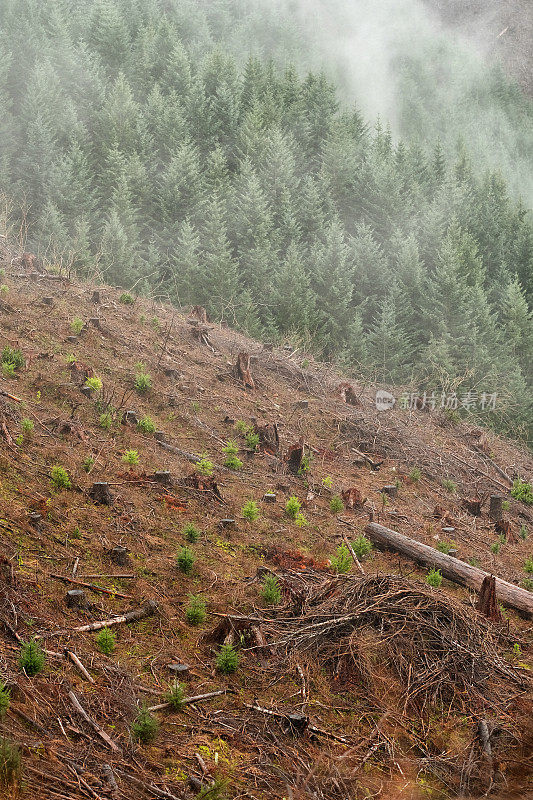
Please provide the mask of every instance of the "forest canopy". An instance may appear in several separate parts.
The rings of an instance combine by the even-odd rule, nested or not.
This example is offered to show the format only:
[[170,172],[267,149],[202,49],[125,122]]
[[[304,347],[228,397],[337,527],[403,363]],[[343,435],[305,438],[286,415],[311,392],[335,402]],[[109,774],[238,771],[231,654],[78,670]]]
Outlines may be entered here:
[[[508,188],[501,174],[487,168],[469,148],[468,133],[452,148],[436,136],[394,138],[385,120],[369,120],[340,94],[328,74],[302,69],[298,31],[282,25],[277,50],[294,54],[294,62],[252,53],[245,39],[262,26],[262,4],[224,0],[208,3],[154,0],[5,0],[0,7],[0,181],[6,226],[23,227],[26,246],[53,264],[181,305],[203,304],[214,320],[224,319],[259,338],[276,341],[287,338],[377,381],[423,387],[498,392],[502,405],[492,421],[505,431],[520,432],[531,426],[533,259],[533,228],[530,210]],[[497,70],[489,79],[492,102],[530,120],[528,103]],[[412,104],[421,103],[422,89],[412,95]],[[232,19],[242,39],[229,32]]]

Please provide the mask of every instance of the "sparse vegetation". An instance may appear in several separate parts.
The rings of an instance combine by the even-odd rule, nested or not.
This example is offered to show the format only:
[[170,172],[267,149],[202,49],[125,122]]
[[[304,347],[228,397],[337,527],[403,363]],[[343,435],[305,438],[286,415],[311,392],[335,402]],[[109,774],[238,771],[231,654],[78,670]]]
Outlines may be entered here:
[[439,588],[442,583],[443,577],[440,570],[432,568],[426,576],[426,583],[434,588]]
[[92,391],[100,392],[102,388],[103,384],[101,379],[97,375],[92,377],[88,377],[85,382],[84,386]]
[[24,436],[30,438],[34,431],[34,423],[28,418],[23,418],[21,422],[21,428]]
[[302,460],[300,466],[298,470],[298,475],[302,476],[307,474],[310,470],[311,465],[313,458],[312,453],[308,453],[303,455]]
[[84,328],[84,324],[83,320],[79,317],[75,317],[70,323],[70,327],[72,331],[75,335],[79,335]]
[[259,518],[260,514],[259,509],[257,505],[254,500],[250,500],[246,502],[241,511],[243,517],[248,521],[253,522]]
[[51,470],[50,475],[50,479],[53,485],[57,489],[70,489],[72,485],[68,474],[65,468],[60,465],[54,465]]
[[116,644],[116,638],[114,633],[109,628],[105,627],[98,632],[95,638],[96,645],[101,652],[106,655],[110,655],[114,652]]
[[249,449],[255,452],[259,445],[260,440],[259,435],[255,433],[253,429],[249,429],[246,434],[245,437],[246,444]]
[[365,535],[361,534],[352,541],[351,546],[357,558],[361,560],[372,552],[372,543]]
[[129,293],[126,292],[121,294],[118,301],[125,305],[133,305],[135,301],[133,296]]
[[175,681],[164,694],[163,698],[164,702],[168,703],[173,711],[178,711],[182,709],[186,691],[186,687],[178,681]]
[[85,460],[83,461],[82,466],[82,467],[86,473],[89,473],[94,465],[95,464],[95,460],[93,456],[87,456]]
[[10,704],[10,691],[2,680],[0,680],[0,720],[4,717],[7,712]]
[[199,595],[190,595],[187,607],[185,611],[185,617],[188,624],[192,626],[203,624],[206,618],[206,602],[204,598]]
[[41,672],[45,664],[45,654],[39,642],[33,638],[22,645],[19,657],[19,666],[30,678]]
[[2,371],[5,377],[14,377],[17,370],[23,368],[25,361],[20,349],[14,349],[8,346],[2,350],[1,361]]
[[176,562],[178,567],[180,571],[188,575],[191,573],[196,559],[193,551],[189,547],[185,546],[178,551],[176,558]]
[[237,420],[235,424],[236,429],[241,435],[245,436],[248,432],[250,429],[250,427],[245,421],[241,420]]
[[522,524],[519,532],[519,536],[522,540],[526,540],[528,537],[528,529],[526,525]]
[[421,470],[417,467],[415,467],[411,469],[411,470],[408,477],[409,477],[412,482],[416,483],[420,481],[422,475]]
[[148,709],[144,704],[139,709],[135,719],[131,727],[131,734],[133,739],[143,744],[148,744],[156,738],[159,728],[159,724],[157,719]]
[[21,776],[21,767],[22,761],[20,748],[9,739],[2,737],[0,740],[0,784],[3,788],[8,789],[16,787],[20,780]]
[[225,643],[221,647],[216,659],[216,669],[223,674],[231,674],[235,672],[239,663],[239,656],[233,645],[229,643]]
[[322,484],[326,489],[331,490],[333,485],[333,481],[331,477],[327,476],[322,479]]
[[243,463],[238,457],[238,444],[233,440],[229,440],[222,449],[222,451],[226,457],[224,463],[225,466],[236,471],[242,469]]
[[122,457],[122,461],[130,466],[136,466],[139,462],[139,452],[135,449],[126,450]]
[[529,505],[533,505],[533,489],[532,484],[524,481],[519,478],[514,481],[511,491],[511,496],[515,499],[523,502]]
[[529,557],[525,560],[524,565],[524,570],[527,574],[532,575],[533,575],[533,557]]
[[136,392],[140,395],[147,394],[150,390],[152,385],[152,381],[151,376],[143,371],[139,371],[135,376],[134,383],[134,387]]
[[338,514],[342,511],[344,507],[344,503],[342,501],[342,497],[335,493],[329,502],[330,511],[334,514]]
[[199,460],[196,464],[196,469],[200,474],[211,477],[214,473],[214,464],[210,461],[206,455],[202,455]]
[[193,522],[189,522],[184,525],[182,533],[184,537],[189,543],[196,544],[200,537],[200,531]]
[[443,540],[438,542],[436,548],[439,552],[446,554],[448,554],[453,547],[453,545]]
[[138,420],[137,425],[137,429],[141,432],[145,434],[151,434],[155,432],[156,428],[155,424],[149,415],[147,415]]
[[331,558],[331,566],[334,571],[341,574],[349,572],[352,565],[352,559],[348,549],[345,544],[341,544],[337,549],[334,557]]
[[295,520],[300,512],[301,510],[301,503],[296,496],[290,496],[285,505],[285,512],[291,519]]
[[281,600],[282,594],[277,577],[273,575],[267,575],[264,580],[261,589],[261,598],[268,604],[278,604]]
[[449,479],[446,479],[442,481],[442,485],[445,490],[451,494],[455,494],[457,490],[457,485],[454,481]]
[[99,420],[99,426],[105,430],[109,430],[112,427],[113,421],[112,415],[108,412],[105,412],[100,415]]
[[533,578],[526,578],[522,580],[521,585],[521,586],[529,591],[533,591]]

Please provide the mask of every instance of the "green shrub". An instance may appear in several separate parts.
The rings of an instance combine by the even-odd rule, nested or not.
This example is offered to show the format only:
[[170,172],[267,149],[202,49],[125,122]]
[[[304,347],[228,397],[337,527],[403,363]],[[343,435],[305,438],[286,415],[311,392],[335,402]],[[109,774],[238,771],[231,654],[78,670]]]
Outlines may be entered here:
[[84,461],[82,464],[82,468],[83,468],[85,472],[89,473],[93,466],[94,466],[95,460],[93,456],[88,456]]
[[453,545],[445,541],[439,541],[437,544],[436,549],[440,552],[446,554],[448,554],[451,549],[453,549]]
[[491,544],[490,549],[493,554],[499,554],[499,553],[501,549],[501,544],[503,544],[499,541],[498,541]]
[[70,325],[71,329],[76,335],[80,334],[84,326],[84,323],[82,319],[78,317],[76,317],[71,321]]
[[104,655],[110,655],[114,652],[116,644],[116,636],[109,628],[105,627],[98,632],[95,639],[98,648]]
[[15,439],[15,443],[20,447],[23,445],[24,441],[24,436],[21,432]]
[[141,395],[146,394],[151,388],[152,384],[152,380],[150,375],[144,372],[140,372],[136,374],[134,382],[134,387],[137,393]]
[[355,538],[355,540],[350,544],[353,550],[358,559],[361,559],[370,554],[372,550],[372,544],[370,540],[362,534]]
[[531,484],[523,481],[519,478],[514,481],[511,491],[511,496],[515,499],[519,500],[529,505],[533,505],[533,488]]
[[344,508],[344,504],[342,498],[338,495],[334,495],[330,501],[330,510],[334,513],[340,513]]
[[294,521],[297,526],[298,527],[302,528],[308,525],[308,522],[306,518],[302,512],[298,512],[294,520]]
[[301,511],[301,503],[296,496],[291,496],[287,501],[285,507],[285,511],[287,515],[294,520]]
[[209,460],[204,453],[196,464],[196,470],[201,474],[207,476],[213,476],[214,472],[214,464]]
[[186,546],[179,550],[176,556],[176,562],[178,567],[183,573],[187,574],[191,573],[196,559],[194,554],[192,550]]
[[509,511],[511,507],[511,505],[509,501],[503,500],[501,506],[502,504],[502,510],[505,511]]
[[9,708],[10,702],[10,691],[0,679],[0,720],[4,717],[6,713]]
[[238,420],[235,424],[235,428],[240,434],[245,436],[249,431],[250,427],[247,423],[242,420]]
[[322,484],[325,488],[330,489],[332,488],[333,484],[332,478],[329,476],[327,476],[322,479]]
[[82,538],[82,535],[79,526],[75,526],[70,536],[71,539],[75,539],[77,540]]
[[348,549],[345,544],[341,544],[337,549],[334,557],[331,558],[331,566],[334,571],[338,573],[346,573],[350,571],[352,563],[352,559]]
[[457,489],[457,485],[454,481],[447,479],[446,479],[442,481],[442,485],[444,489],[448,492],[452,494],[456,493]]
[[15,375],[15,365],[10,362],[6,362],[2,361],[2,372],[5,377],[14,377]]
[[133,738],[143,744],[147,744],[155,739],[159,728],[159,724],[157,719],[148,709],[144,704],[139,709],[135,719],[131,727],[131,733]]
[[304,475],[308,473],[310,469],[313,458],[313,456],[310,452],[309,454],[304,454],[302,458],[300,466],[298,470],[298,475]]
[[21,752],[18,746],[3,736],[0,740],[0,786],[6,788],[15,786],[19,781],[21,777]]
[[467,563],[474,567],[478,567],[480,563],[479,559],[476,557],[471,557],[467,559]]
[[173,711],[178,711],[183,708],[186,691],[185,692],[186,687],[178,681],[175,681],[164,694],[163,698],[164,702],[168,703]]
[[52,483],[56,489],[71,489],[71,482],[69,476],[67,472],[62,466],[58,465],[54,465],[51,470],[50,475],[50,479]]
[[256,451],[259,445],[260,440],[259,435],[255,433],[252,429],[247,432],[245,436],[246,445],[251,451]]
[[441,586],[443,578],[440,570],[432,568],[426,576],[426,583],[431,586],[435,588],[439,588]]
[[131,466],[136,466],[139,462],[139,456],[138,451],[134,449],[132,449],[125,451],[121,460]]
[[2,351],[1,358],[2,364],[11,364],[13,367],[13,371],[23,368],[25,363],[24,357],[20,349],[14,349],[8,346],[6,346]]
[[85,382],[84,386],[92,391],[100,391],[103,385],[101,379],[96,376],[88,377]]
[[197,543],[200,537],[200,532],[194,523],[190,522],[185,524],[182,532],[184,536],[187,541],[193,544]]
[[185,612],[185,617],[188,624],[192,626],[203,624],[206,619],[206,602],[204,598],[199,595],[191,595]]
[[195,797],[194,800],[227,800],[228,779],[215,776],[212,783],[203,786],[199,792]]
[[150,434],[155,433],[156,427],[153,421],[150,416],[147,415],[137,421],[137,429],[141,432],[145,434]]
[[422,474],[420,469],[416,467],[415,467],[410,471],[409,476],[410,480],[416,483],[417,482],[421,479]]
[[19,657],[19,663],[20,669],[24,671],[30,678],[39,673],[44,668],[45,660],[45,654],[39,642],[32,638],[27,642],[22,645]]
[[528,574],[533,575],[533,557],[528,557],[524,563],[524,571]]
[[23,418],[21,422],[21,427],[22,431],[25,436],[30,437],[34,431],[34,423],[28,418]]
[[528,530],[527,526],[523,524],[520,529],[519,534],[520,538],[524,540],[528,539]]
[[267,575],[264,580],[261,590],[261,596],[264,601],[269,604],[279,604],[282,598],[282,594],[277,577],[273,575]]
[[223,674],[231,674],[235,672],[239,663],[239,656],[232,644],[227,643],[222,645],[216,659],[216,669]]
[[112,416],[109,412],[105,412],[100,415],[99,420],[99,426],[105,430],[109,430],[111,428],[113,420]]
[[133,296],[129,293],[122,293],[119,298],[119,302],[120,302],[126,305],[133,305],[135,301],[134,300]]
[[259,509],[257,505],[252,499],[246,502],[241,511],[243,517],[247,520],[251,522],[257,520],[260,514]]
[[521,585],[523,588],[529,591],[533,591],[533,579],[531,578],[526,578],[522,580]]
[[243,463],[238,457],[238,444],[233,440],[229,440],[222,449],[222,451],[226,457],[224,463],[225,466],[236,471],[242,469]]
[[191,404],[191,409],[195,415],[198,415],[200,411],[200,403],[197,401],[192,401]]

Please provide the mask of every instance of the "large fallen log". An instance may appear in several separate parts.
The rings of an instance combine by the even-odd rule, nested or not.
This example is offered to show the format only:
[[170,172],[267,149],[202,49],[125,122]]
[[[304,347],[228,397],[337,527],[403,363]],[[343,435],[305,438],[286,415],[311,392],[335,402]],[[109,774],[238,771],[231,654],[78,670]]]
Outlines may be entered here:
[[[484,580],[489,573],[470,565],[456,558],[440,552],[429,546],[416,541],[398,532],[375,523],[370,523],[365,528],[365,533],[372,542],[381,547],[392,550],[423,565],[439,569],[443,576],[455,582],[473,589],[479,591]],[[533,616],[533,593],[496,577],[496,594],[497,600],[505,605],[516,609],[529,616]]]

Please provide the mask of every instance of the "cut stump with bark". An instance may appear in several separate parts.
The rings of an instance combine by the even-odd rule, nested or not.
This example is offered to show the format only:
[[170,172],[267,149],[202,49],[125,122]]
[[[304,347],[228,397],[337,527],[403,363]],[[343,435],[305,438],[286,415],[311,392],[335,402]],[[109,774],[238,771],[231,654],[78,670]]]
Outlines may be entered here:
[[250,354],[246,352],[242,352],[237,356],[236,371],[237,375],[242,381],[246,388],[255,389],[255,383],[251,375],[250,368]]
[[502,617],[496,596],[496,578],[492,575],[484,577],[481,587],[476,605],[476,609],[485,616],[493,621],[502,622]]

